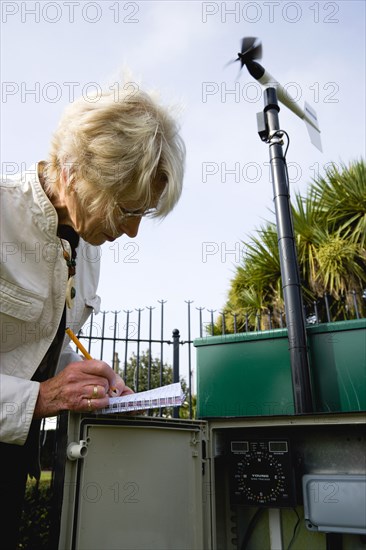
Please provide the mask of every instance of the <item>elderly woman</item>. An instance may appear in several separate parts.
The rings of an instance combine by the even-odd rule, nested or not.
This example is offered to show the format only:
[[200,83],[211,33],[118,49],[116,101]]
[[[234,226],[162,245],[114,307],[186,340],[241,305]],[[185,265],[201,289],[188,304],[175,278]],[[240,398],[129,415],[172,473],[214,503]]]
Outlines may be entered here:
[[180,197],[183,177],[184,147],[174,120],[150,95],[135,89],[133,93],[125,91],[101,94],[92,101],[81,99],[68,106],[54,135],[48,160],[40,162],[19,177],[7,178],[1,185],[2,263],[1,286],[1,391],[0,450],[2,461],[1,492],[6,511],[2,540],[7,548],[15,548],[27,474],[39,475],[38,447],[40,419],[55,415],[64,410],[90,412],[107,406],[111,389],[116,388],[117,395],[131,392],[120,377],[103,361],[82,359],[72,351],[65,336],[66,326],[77,332],[85,322],[92,310],[98,312],[99,298],[96,294],[99,272],[99,256],[97,246],[122,236],[136,237],[143,216],[164,217],[170,212]]

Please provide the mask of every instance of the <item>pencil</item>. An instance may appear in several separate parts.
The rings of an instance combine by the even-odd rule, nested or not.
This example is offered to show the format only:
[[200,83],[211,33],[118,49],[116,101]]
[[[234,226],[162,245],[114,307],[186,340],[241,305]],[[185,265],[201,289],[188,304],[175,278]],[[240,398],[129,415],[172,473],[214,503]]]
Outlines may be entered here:
[[70,338],[75,344],[79,350],[84,356],[87,359],[91,361],[92,357],[82,344],[80,341],[70,328],[66,328],[66,332]]
[[[93,359],[89,352],[86,349],[74,333],[70,328],[66,328],[66,333],[75,344],[79,350],[84,356],[86,359],[91,360]],[[117,389],[116,387],[110,387],[110,390],[115,393],[116,393]]]

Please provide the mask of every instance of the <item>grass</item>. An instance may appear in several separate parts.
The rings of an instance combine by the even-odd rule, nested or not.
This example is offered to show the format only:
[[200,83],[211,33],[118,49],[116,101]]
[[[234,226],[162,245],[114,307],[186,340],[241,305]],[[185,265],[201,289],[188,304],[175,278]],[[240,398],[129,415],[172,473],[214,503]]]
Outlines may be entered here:
[[50,471],[42,471],[41,474],[41,481],[50,481],[52,476],[52,472]]
[[[41,472],[40,482],[45,482],[43,483],[50,482],[52,477],[52,472],[48,470],[46,470]],[[27,485],[31,486],[36,484],[36,480],[33,478],[28,477],[27,484]]]

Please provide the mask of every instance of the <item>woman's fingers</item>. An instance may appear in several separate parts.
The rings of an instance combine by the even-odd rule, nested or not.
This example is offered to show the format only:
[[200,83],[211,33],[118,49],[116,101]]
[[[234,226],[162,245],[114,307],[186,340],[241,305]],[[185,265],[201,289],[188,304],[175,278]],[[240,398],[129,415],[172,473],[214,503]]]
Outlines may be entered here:
[[134,392],[127,387],[121,377],[112,370],[110,366],[102,361],[87,360],[85,361],[71,363],[56,376],[40,384],[40,389],[34,415],[38,418],[55,415],[64,410],[70,410],[76,412],[91,412],[109,406],[109,396],[127,395]]

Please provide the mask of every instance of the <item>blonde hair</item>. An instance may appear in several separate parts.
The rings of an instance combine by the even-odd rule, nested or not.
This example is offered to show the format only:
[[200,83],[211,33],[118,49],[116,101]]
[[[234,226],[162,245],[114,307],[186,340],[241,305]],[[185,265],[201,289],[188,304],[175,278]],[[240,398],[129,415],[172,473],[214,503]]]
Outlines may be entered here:
[[168,110],[159,105],[152,95],[144,92],[135,83],[131,93],[131,86],[124,86],[120,89],[96,94],[93,98],[80,98],[67,107],[53,136],[46,172],[46,179],[49,191],[53,193],[59,189],[61,184],[61,172],[65,167],[68,171],[68,182],[73,184],[81,202],[87,205],[91,214],[103,211],[110,226],[114,228],[114,217],[116,204],[136,204],[140,210],[150,208],[155,184],[165,184],[157,206],[155,217],[165,217],[174,207],[181,195],[185,160],[185,147],[175,120]]

